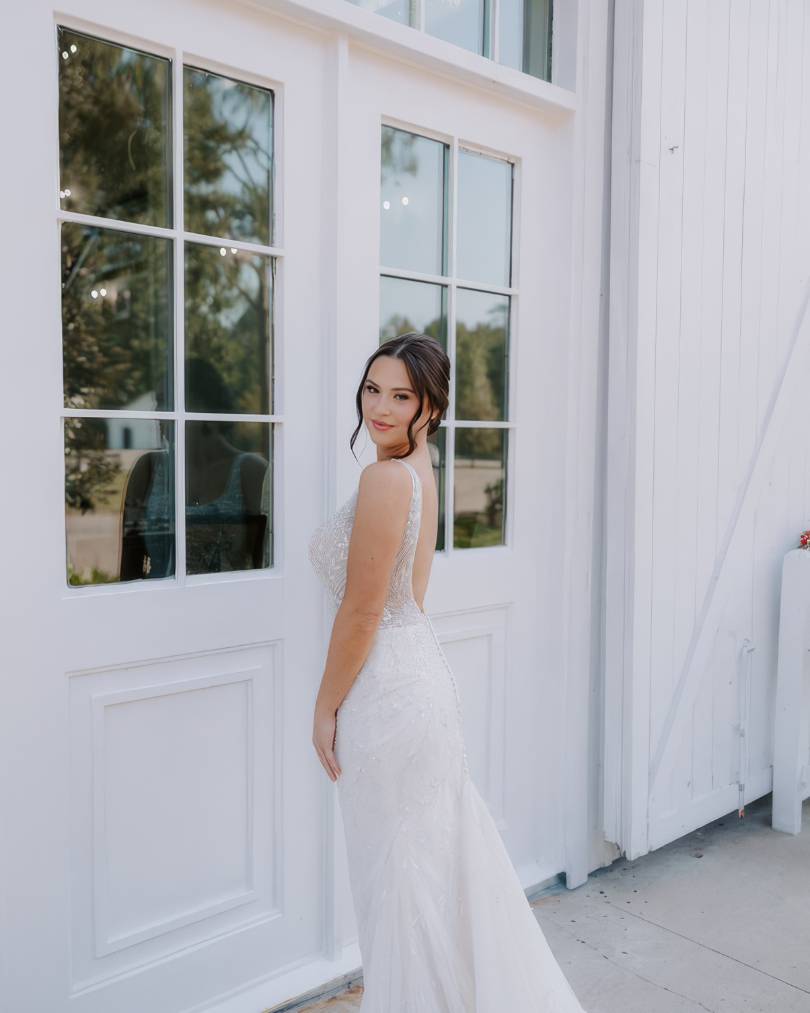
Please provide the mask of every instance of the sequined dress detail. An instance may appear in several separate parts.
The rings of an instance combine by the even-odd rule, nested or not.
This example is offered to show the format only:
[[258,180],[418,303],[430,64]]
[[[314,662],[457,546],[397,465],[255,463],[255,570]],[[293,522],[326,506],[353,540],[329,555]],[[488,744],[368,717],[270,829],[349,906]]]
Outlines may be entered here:
[[[383,615],[367,658],[338,710],[335,751],[342,772],[337,782],[363,969],[363,1013],[584,1013],[539,926],[489,810],[470,775],[464,742],[461,702],[454,676],[428,615],[419,608],[412,594],[412,572],[422,513],[422,481],[410,462],[400,460],[412,476],[410,511],[393,569]],[[347,559],[358,494],[357,488],[338,510],[311,535],[309,559],[337,609],[345,592]]]

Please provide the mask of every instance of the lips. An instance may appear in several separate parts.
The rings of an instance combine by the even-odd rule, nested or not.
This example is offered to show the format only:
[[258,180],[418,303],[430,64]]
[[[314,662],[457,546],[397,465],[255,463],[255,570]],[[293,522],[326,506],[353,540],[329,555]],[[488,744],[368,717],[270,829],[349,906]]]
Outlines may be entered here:
[[377,428],[381,430],[387,430],[393,427],[392,425],[379,422],[375,420],[372,420],[373,425]]

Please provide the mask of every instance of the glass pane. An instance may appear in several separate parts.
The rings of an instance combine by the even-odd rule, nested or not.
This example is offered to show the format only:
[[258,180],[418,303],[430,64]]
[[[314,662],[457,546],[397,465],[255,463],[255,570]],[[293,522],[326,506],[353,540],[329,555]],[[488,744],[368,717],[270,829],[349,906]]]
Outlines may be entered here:
[[171,176],[171,61],[60,27],[58,31],[59,90],[60,206],[66,210],[170,228],[172,221]]
[[479,54],[483,53],[484,23],[484,0],[426,0],[425,15],[426,19],[425,28],[428,33]]
[[381,263],[386,266],[432,274],[443,274],[445,260],[445,206],[447,145],[406,131],[382,126],[381,188]]
[[383,341],[409,331],[417,331],[435,337],[445,349],[447,344],[446,287],[433,284],[383,276],[380,283],[380,340]]
[[410,0],[350,0],[356,5],[404,24],[411,24],[413,19]]
[[267,244],[271,244],[272,188],[273,92],[194,68],[184,67],[184,181],[186,230],[202,234]]
[[499,63],[523,71],[523,31],[524,9],[527,0],[499,0]]
[[460,149],[458,167],[457,278],[505,286],[510,286],[512,199],[512,166],[509,162]]
[[61,228],[62,316],[64,402],[67,407],[102,409],[173,410],[172,246],[169,240],[64,222]]
[[500,51],[499,62],[545,80],[550,80],[552,28],[552,0],[500,0],[499,7]]
[[428,449],[431,459],[438,497],[438,523],[437,538],[435,547],[436,551],[441,551],[445,548],[446,516],[445,506],[446,498],[446,427],[442,426],[435,433],[427,437]]
[[458,289],[456,300],[456,419],[475,420],[507,420],[508,364],[508,329],[510,302],[509,297],[467,289]]
[[272,562],[271,500],[272,478],[270,424],[232,421],[186,421],[186,569],[189,574],[212,573],[268,567]]
[[457,428],[455,432],[453,545],[457,548],[468,548],[504,544],[505,490],[507,444],[507,429]]
[[68,585],[95,584],[172,576],[175,571],[174,477],[174,436],[173,421],[117,418],[65,419],[65,496]]
[[272,341],[272,300],[274,259],[247,253],[228,247],[214,247],[187,243],[185,264],[186,410],[195,412],[267,414],[271,411]]

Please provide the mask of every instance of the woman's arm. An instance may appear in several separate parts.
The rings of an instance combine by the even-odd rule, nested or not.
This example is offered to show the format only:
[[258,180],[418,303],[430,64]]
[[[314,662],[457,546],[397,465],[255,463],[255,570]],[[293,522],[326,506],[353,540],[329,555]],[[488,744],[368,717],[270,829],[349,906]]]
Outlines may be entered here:
[[333,752],[337,711],[366,660],[381,620],[397,553],[401,545],[409,510],[412,491],[412,480],[409,471],[392,461],[379,461],[366,466],[360,476],[354,522],[349,546],[345,592],[335,617],[321,683],[316,702],[313,743],[328,774],[334,781],[340,772]]

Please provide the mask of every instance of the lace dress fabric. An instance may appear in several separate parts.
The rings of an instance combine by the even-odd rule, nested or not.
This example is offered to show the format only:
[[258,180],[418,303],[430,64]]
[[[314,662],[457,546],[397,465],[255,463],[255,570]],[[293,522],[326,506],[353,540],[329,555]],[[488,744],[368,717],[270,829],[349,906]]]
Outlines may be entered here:
[[[337,782],[364,975],[363,1013],[584,1013],[534,916],[491,814],[470,776],[465,749],[460,700],[454,677],[428,616],[417,606],[412,593],[412,569],[421,520],[421,481],[412,464],[400,461],[412,473],[412,495],[408,519],[393,571],[383,617],[366,660],[338,710],[335,751],[342,773]],[[357,491],[313,534],[309,547],[310,562],[338,606],[345,592],[347,556],[357,498]]]

